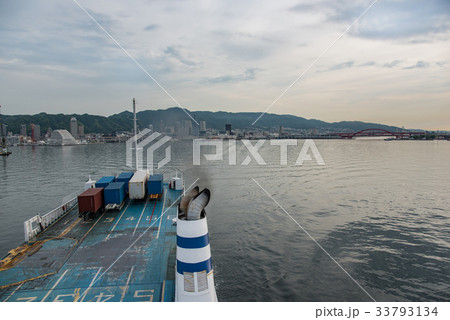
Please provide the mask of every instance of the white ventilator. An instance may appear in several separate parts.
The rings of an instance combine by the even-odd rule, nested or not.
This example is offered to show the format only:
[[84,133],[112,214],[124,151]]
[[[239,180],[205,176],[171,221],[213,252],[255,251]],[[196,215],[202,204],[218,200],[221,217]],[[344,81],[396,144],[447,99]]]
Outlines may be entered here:
[[176,293],[175,300],[181,302],[212,302],[217,301],[217,297],[215,289],[212,264],[209,238],[206,215],[204,208],[208,203],[210,198],[210,192],[207,188],[201,191],[196,187],[183,197],[180,203],[177,222],[176,287]]
[[86,183],[85,181],[84,188],[84,190],[87,190],[91,188],[94,188],[95,186],[96,181],[92,180],[90,175],[89,174],[89,179]]

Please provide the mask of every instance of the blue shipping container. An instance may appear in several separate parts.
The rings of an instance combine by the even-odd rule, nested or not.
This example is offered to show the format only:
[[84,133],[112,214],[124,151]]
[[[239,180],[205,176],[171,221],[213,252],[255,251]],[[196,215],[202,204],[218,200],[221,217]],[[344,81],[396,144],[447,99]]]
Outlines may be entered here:
[[162,194],[163,188],[163,175],[161,174],[156,174],[151,176],[150,176],[148,180],[148,194],[151,195]]
[[110,204],[120,204],[124,201],[125,197],[125,183],[123,182],[113,182],[108,185],[104,190],[104,199],[105,205]]
[[133,176],[135,174],[132,172],[124,172],[120,174],[116,179],[117,182],[124,182],[125,184],[125,192],[128,193],[129,191],[129,182]]
[[106,188],[110,183],[115,182],[115,177],[113,176],[105,176],[101,178],[95,183],[95,187],[98,188]]

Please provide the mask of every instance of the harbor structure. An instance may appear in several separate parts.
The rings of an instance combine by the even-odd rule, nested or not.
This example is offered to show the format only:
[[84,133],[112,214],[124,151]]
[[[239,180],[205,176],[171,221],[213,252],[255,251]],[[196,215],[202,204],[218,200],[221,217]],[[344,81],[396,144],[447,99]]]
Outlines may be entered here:
[[64,146],[67,145],[75,145],[79,144],[77,142],[71,134],[66,130],[54,130],[49,141],[49,144],[54,145]]
[[40,125],[36,124],[32,124],[30,125],[31,129],[31,134],[32,142],[34,143],[40,140],[41,135],[40,130]]

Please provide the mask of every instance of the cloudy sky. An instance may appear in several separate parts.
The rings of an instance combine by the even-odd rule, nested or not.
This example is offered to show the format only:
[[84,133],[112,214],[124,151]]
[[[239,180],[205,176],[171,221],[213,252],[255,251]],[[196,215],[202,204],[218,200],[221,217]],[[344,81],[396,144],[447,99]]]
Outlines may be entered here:
[[330,48],[332,44],[375,0],[363,0],[197,1],[91,0],[0,0],[0,103],[4,114],[65,113],[85,113],[109,115],[131,108],[131,99],[135,97],[141,110],[173,107],[177,104],[77,5],[76,1],[152,76],[184,107],[193,110],[262,112],[306,70],[309,70],[270,108],[269,113],[289,114],[329,121],[360,120],[414,128],[450,130],[450,0],[380,0]]

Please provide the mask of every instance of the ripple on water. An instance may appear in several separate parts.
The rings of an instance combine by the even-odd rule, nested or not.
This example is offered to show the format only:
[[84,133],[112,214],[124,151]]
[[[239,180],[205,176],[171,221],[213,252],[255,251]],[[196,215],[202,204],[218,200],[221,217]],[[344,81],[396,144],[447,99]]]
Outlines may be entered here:
[[[289,154],[287,166],[279,166],[279,147],[266,144],[262,153],[268,165],[259,167],[254,160],[247,166],[240,165],[246,154],[244,149],[238,149],[238,166],[228,166],[226,162],[202,162],[201,166],[192,166],[192,145],[183,141],[172,145],[172,160],[166,169],[183,168],[186,187],[197,179],[201,188],[208,187],[212,192],[212,198],[207,210],[217,293],[221,301],[371,301],[368,297],[317,244],[306,235],[252,179],[257,181],[363,288],[379,301],[450,301],[448,286],[450,282],[449,263],[450,236],[449,211],[450,172],[447,164],[450,157],[450,148],[441,147],[447,145],[424,142],[399,142],[394,144],[383,141],[321,141],[316,144],[326,164],[318,167],[313,160],[301,166],[293,166],[302,144]],[[38,147],[12,147],[13,155],[0,163],[0,256],[23,241],[23,221],[40,212],[46,212],[58,205],[63,197],[79,189],[90,174],[94,178],[129,170],[125,165],[125,145],[104,144],[62,148]]]

